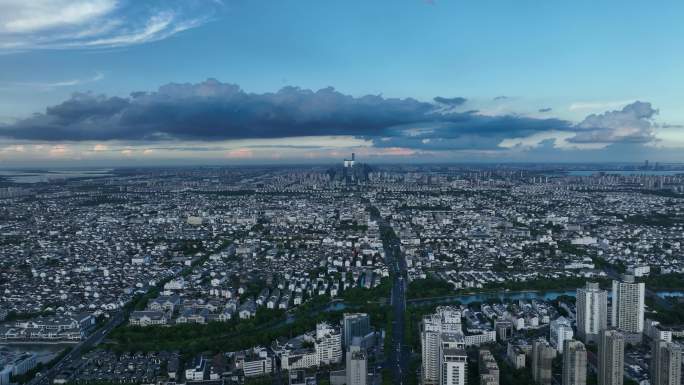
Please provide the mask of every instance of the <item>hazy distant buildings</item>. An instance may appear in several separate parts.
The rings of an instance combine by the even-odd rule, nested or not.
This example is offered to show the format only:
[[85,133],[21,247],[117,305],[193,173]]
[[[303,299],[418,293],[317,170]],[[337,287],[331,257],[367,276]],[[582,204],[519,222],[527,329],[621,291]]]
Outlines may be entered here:
[[650,366],[651,376],[651,385],[681,385],[681,380],[682,351],[679,346],[670,342],[662,341],[654,341],[652,345],[652,358]]
[[642,333],[644,328],[645,290],[645,283],[635,283],[634,276],[628,275],[624,275],[622,281],[613,281],[612,286],[612,326],[623,332],[634,334],[638,334]]
[[624,353],[625,339],[622,333],[616,330],[603,330],[600,334],[598,344],[598,385],[622,385],[624,373]]
[[600,331],[607,328],[608,313],[607,315],[608,298],[607,291],[600,289],[598,283],[587,282],[586,287],[577,289],[576,301],[577,327],[578,337],[586,343],[591,342],[596,342]]
[[556,354],[556,350],[548,344],[548,342],[543,339],[539,339],[534,342],[532,350],[532,372],[533,378],[537,384],[544,385],[552,385],[552,362]]
[[575,340],[564,340],[563,356],[562,385],[586,385],[587,367],[587,352],[583,343]]

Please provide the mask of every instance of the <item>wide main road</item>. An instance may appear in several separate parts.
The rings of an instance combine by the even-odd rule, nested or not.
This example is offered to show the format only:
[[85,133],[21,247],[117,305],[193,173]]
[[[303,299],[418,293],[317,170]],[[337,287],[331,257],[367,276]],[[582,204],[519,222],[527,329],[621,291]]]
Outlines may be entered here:
[[390,267],[392,280],[391,303],[393,310],[393,320],[391,338],[391,351],[385,353],[389,353],[389,359],[388,366],[392,372],[395,384],[403,384],[406,377],[411,375],[408,371],[408,361],[409,353],[405,346],[404,335],[404,330],[405,326],[404,319],[406,308],[406,266],[404,258],[401,257],[400,244],[398,239],[389,225],[383,218],[376,217],[383,237],[383,244],[387,262]]

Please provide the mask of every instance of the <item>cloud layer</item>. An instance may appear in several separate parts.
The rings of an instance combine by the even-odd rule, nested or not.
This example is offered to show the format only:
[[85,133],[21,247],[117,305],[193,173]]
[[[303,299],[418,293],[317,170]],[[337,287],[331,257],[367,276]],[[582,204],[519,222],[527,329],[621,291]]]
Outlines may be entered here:
[[655,139],[655,127],[653,119],[658,113],[658,110],[654,109],[650,103],[637,101],[626,106],[621,110],[615,111],[611,111],[600,114],[591,114],[576,127],[581,131],[570,140],[579,143],[600,143],[633,142],[641,143],[650,142]]
[[647,143],[655,140],[655,126],[653,119],[657,112],[650,103],[634,102],[621,110],[591,115],[577,124],[562,119],[529,117],[518,115],[485,116],[476,111],[456,112],[453,107],[465,104],[466,98],[435,98],[435,103],[419,101],[411,98],[399,99],[370,95],[355,97],[327,88],[315,91],[288,86],[274,93],[248,93],[236,85],[210,79],[198,84],[167,84],[152,92],[136,92],[127,97],[110,97],[89,93],[75,93],[71,98],[40,113],[0,128],[0,136],[15,140],[38,141],[191,141],[212,141],[332,136],[354,137],[370,142],[375,148],[435,151],[466,150],[492,151],[515,148],[533,148],[552,141],[558,148],[593,149],[616,143]]
[[193,1],[169,0],[157,1],[103,0],[1,0],[0,5],[0,50],[9,51],[17,51],[37,49],[102,48],[118,47],[160,40],[207,22],[221,7],[218,1],[201,0]]

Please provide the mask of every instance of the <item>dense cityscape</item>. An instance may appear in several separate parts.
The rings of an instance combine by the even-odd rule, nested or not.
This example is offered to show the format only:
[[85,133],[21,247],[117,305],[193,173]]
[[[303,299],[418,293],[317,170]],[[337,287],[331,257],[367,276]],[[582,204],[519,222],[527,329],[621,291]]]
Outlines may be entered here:
[[387,0],[0,0],[0,385],[684,385],[684,70],[684,1]]
[[684,174],[673,164],[605,166],[445,165],[368,165],[352,156],[340,164],[326,166],[134,168],[63,171],[9,171],[3,174],[0,190],[0,384],[320,384],[356,385],[375,384],[680,384],[684,330],[684,258]]

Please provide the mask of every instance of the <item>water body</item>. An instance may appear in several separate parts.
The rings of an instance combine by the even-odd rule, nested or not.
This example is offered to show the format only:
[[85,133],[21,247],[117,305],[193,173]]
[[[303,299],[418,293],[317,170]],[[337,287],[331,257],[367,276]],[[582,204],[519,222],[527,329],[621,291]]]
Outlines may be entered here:
[[682,174],[684,174],[684,171],[673,171],[669,170],[667,171],[645,170],[635,170],[631,171],[627,170],[574,170],[566,172],[566,175],[571,176],[592,176],[597,174],[602,173],[613,175],[626,176],[672,176]]
[[[562,291],[545,291],[501,292],[492,292],[462,295],[440,298],[420,300],[410,300],[411,304],[422,305],[429,305],[455,303],[468,304],[476,302],[487,302],[491,301],[504,302],[512,302],[520,300],[528,301],[533,300],[537,300],[552,301],[562,296],[576,297],[576,290],[564,290]],[[672,291],[659,291],[655,293],[661,298],[672,297],[684,297],[684,290],[676,290]],[[608,293],[610,298],[610,289]]]
[[55,344],[10,344],[8,345],[0,345],[0,350],[8,351],[18,353],[23,353],[27,352],[36,354],[38,362],[47,363],[57,356],[61,352],[69,345]]

